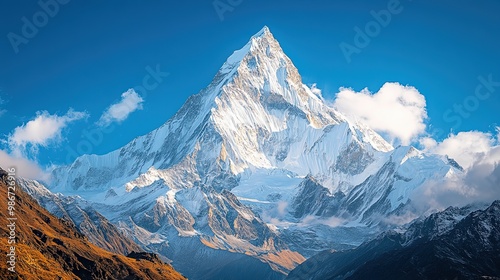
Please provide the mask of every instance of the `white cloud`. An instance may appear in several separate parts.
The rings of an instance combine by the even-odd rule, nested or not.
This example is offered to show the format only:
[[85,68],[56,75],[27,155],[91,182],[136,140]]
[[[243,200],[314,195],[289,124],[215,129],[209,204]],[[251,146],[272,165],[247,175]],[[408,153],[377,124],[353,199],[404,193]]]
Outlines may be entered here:
[[36,180],[47,181],[49,178],[49,174],[45,173],[39,166],[36,162],[31,161],[24,158],[11,155],[6,152],[7,151],[0,150],[0,167],[5,170],[12,167],[16,168],[16,176]]
[[371,93],[367,88],[358,93],[349,88],[341,88],[334,101],[333,106],[346,115],[360,119],[373,129],[389,137],[391,142],[399,142],[404,145],[409,145],[416,137],[424,132],[426,128],[425,120],[427,119],[426,104],[425,98],[416,88],[409,86],[403,86],[398,83],[385,83],[377,93]]
[[461,207],[473,203],[491,203],[492,201],[500,199],[500,165],[496,164],[480,163],[474,165],[467,170],[465,174],[461,174],[461,176],[454,176],[443,181],[431,181],[425,184],[421,187],[415,190],[411,197],[414,205],[418,209],[424,212],[430,209],[441,210],[450,206],[456,206]]
[[141,110],[142,108],[143,99],[134,89],[130,89],[121,95],[122,99],[117,103],[111,105],[103,114],[97,123],[98,125],[103,126],[107,126],[114,122],[121,122],[128,118],[131,113],[137,110]]
[[286,210],[288,206],[288,202],[284,201],[279,201],[277,204],[277,205],[276,209],[279,216],[280,217],[281,217],[285,216],[287,212]]
[[386,216],[381,215],[379,216],[379,220],[384,224],[388,225],[399,226],[407,224],[413,221],[420,216],[415,213],[411,212],[406,212],[398,215],[392,214],[386,217]]
[[323,96],[322,95],[322,90],[318,88],[316,83],[313,83],[310,87],[311,92],[313,93],[319,97]]
[[280,220],[281,219],[288,213],[287,209],[288,205],[288,202],[284,201],[278,201],[275,206],[265,211],[261,214],[261,218],[267,223],[270,223],[276,226],[284,226],[288,223]]
[[326,218],[325,218],[312,215],[308,215],[303,218],[299,224],[304,227],[305,226],[321,225],[325,225],[331,227],[336,227],[344,225],[346,222],[346,220],[334,216]]
[[420,140],[420,144],[424,147],[424,151],[442,155],[446,155],[458,162],[463,168],[469,168],[478,161],[486,157],[495,145],[498,140],[491,134],[477,131],[469,131],[467,132],[461,132],[457,134],[450,134],[447,138],[440,142],[428,137],[425,137]]
[[430,137],[422,137],[419,141],[420,145],[423,147],[424,151],[429,152],[435,148],[436,148],[438,144],[436,140]]
[[87,117],[87,114],[83,112],[78,112],[71,109],[63,116],[51,115],[46,111],[37,112],[37,116],[32,120],[25,124],[14,129],[13,133],[9,135],[7,141],[11,149],[17,157],[19,153],[24,151],[29,146],[35,153],[39,146],[46,147],[49,143],[54,142],[56,143],[62,140],[61,133],[64,128],[70,123],[77,120]]
[[429,209],[441,209],[451,206],[463,206],[472,203],[491,203],[493,200],[500,199],[500,146],[497,137],[492,134],[474,131],[456,133],[452,134],[441,142],[428,138],[424,138],[421,142],[426,148],[427,151],[443,155],[447,155],[457,161],[461,166],[465,168],[464,173],[459,173],[449,176],[443,180],[431,181],[416,190],[412,197],[414,204],[424,210]]

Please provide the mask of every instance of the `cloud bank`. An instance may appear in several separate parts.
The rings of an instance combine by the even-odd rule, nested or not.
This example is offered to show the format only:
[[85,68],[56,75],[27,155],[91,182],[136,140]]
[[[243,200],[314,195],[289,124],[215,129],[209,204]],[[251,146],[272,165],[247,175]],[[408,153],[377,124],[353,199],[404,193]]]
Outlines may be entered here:
[[497,135],[475,131],[463,132],[456,134],[450,134],[449,137],[440,142],[430,138],[425,138],[420,142],[424,145],[427,152],[435,153],[448,156],[456,160],[464,169],[463,173],[452,174],[443,180],[436,180],[428,182],[414,192],[412,196],[412,201],[417,205],[425,209],[441,209],[451,206],[463,206],[472,203],[490,203],[495,200],[500,199],[500,145],[499,138],[500,134],[497,127]]

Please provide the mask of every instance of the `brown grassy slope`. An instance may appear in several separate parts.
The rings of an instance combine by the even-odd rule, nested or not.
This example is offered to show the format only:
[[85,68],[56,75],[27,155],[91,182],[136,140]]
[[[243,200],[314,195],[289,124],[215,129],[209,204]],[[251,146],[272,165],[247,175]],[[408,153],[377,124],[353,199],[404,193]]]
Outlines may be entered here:
[[[137,244],[127,237],[108,220],[98,212],[91,208],[88,209],[79,207],[78,205],[68,205],[66,200],[61,198],[56,195],[52,194],[48,196],[45,195],[46,188],[38,182],[24,179],[25,178],[17,178],[18,183],[26,193],[37,200],[41,206],[45,208],[49,205],[53,214],[55,210],[60,213],[54,215],[74,222],[78,216],[79,224],[74,223],[78,230],[93,244],[108,251],[118,254],[127,255],[132,252],[143,251]],[[74,216],[69,215],[68,211],[72,211]],[[50,201],[46,204],[42,201]]]
[[8,235],[7,220],[8,216],[7,207],[7,173],[0,168],[0,222],[0,279],[91,279],[184,279],[184,277],[174,270],[171,266],[160,261],[156,255],[147,253],[132,253],[127,257],[111,253],[92,244],[69,223],[54,216],[44,209],[32,198],[16,186],[16,202],[15,209],[17,242],[16,247],[17,262],[15,274],[7,270],[6,256],[8,248]]

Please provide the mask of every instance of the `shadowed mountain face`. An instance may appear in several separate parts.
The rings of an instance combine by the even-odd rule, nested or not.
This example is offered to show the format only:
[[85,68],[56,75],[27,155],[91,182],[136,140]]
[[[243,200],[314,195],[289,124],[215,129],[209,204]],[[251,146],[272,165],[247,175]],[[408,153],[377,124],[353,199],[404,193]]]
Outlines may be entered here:
[[485,210],[478,210],[471,213],[471,208],[449,208],[445,211],[434,214],[423,220],[414,222],[405,233],[388,232],[371,241],[367,242],[355,249],[341,252],[325,251],[311,258],[295,269],[288,275],[287,279],[420,279],[500,279],[500,201],[496,201]]
[[[11,217],[17,218],[15,222],[15,250],[16,258],[15,269],[16,273],[9,271],[6,262],[2,261],[0,265],[0,279],[104,279],[186,279],[169,265],[164,263],[155,254],[132,252],[127,256],[112,253],[94,245],[74,227],[72,222],[55,217],[42,207],[16,184],[14,184],[15,190],[10,189],[15,195],[15,204],[12,217],[5,208],[0,213],[0,220],[5,221]],[[5,225],[0,228],[0,251],[2,256],[6,256],[13,244],[9,244],[8,236],[13,228],[9,229]],[[0,168],[0,199],[3,205],[8,199],[8,186],[12,180],[9,179],[8,173]]]

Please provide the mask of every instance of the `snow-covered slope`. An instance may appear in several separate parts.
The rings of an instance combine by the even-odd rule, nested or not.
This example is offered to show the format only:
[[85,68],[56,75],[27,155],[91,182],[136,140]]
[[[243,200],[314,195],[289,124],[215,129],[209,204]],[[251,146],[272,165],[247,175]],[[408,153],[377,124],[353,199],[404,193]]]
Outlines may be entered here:
[[[408,203],[411,192],[428,180],[440,180],[450,173],[459,172],[445,158],[425,154],[412,147],[399,147],[395,149],[373,130],[361,123],[351,121],[325,103],[323,99],[303,83],[297,69],[265,26],[241,49],[233,53],[223,65],[210,85],[199,93],[190,97],[177,114],[159,128],[106,155],[84,155],[70,165],[54,169],[50,191],[79,196],[145,246],[153,246],[172,260],[181,259],[182,244],[204,245],[208,248],[249,255],[269,264],[274,270],[286,273],[305,259],[298,253],[291,251],[289,244],[293,234],[293,247],[305,254],[312,235],[319,239],[337,226],[366,226],[378,223],[380,217],[391,213]],[[319,230],[300,239],[293,232]],[[334,239],[318,245],[318,250],[330,247]]]

